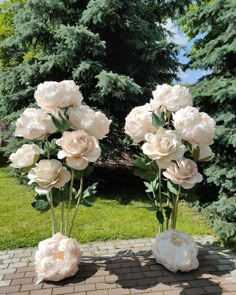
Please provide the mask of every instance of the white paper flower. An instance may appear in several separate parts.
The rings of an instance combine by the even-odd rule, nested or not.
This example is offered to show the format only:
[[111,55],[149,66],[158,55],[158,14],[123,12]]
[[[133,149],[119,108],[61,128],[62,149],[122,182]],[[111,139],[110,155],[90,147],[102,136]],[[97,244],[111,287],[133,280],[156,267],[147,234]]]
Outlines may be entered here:
[[88,166],[89,162],[95,162],[99,158],[101,154],[101,150],[99,146],[98,141],[96,138],[89,135],[83,130],[79,130],[75,131],[69,132],[64,132],[62,137],[56,141],[56,144],[60,146],[62,150],[58,152],[58,158],[61,159],[66,158],[66,162],[68,166],[74,169],[79,170],[83,170]]
[[186,272],[196,269],[200,265],[197,259],[198,249],[192,237],[186,233],[176,230],[167,230],[157,235],[153,243],[152,248],[153,254],[157,262],[163,265],[169,270],[173,272],[181,271]]
[[213,155],[212,149],[207,145],[199,145],[199,156],[198,160],[207,161],[211,159]]
[[187,106],[192,106],[192,97],[187,88],[179,85],[171,86],[167,84],[162,84],[164,85],[158,85],[155,91],[152,92],[153,96],[153,98],[150,102],[152,109],[156,110],[157,109],[162,108],[160,109],[167,110],[173,112],[178,111],[178,110]]
[[57,160],[53,159],[51,160],[42,160],[37,163],[35,167],[30,170],[28,174],[28,178],[31,180],[27,183],[30,185],[35,182],[38,186],[35,187],[35,191],[39,194],[46,194],[51,191],[52,188],[60,188],[62,187],[70,180],[71,176],[70,172],[64,167],[63,167],[61,162]]
[[16,136],[31,140],[37,140],[45,138],[46,135],[51,134],[56,132],[56,128],[49,114],[44,110],[43,109],[27,108],[16,121],[16,127],[15,134]]
[[78,266],[81,260],[82,253],[76,240],[62,235],[61,233],[56,233],[53,237],[40,242],[38,246],[35,256],[35,267],[38,279],[38,281],[46,280],[49,281],[59,281],[66,278],[73,276],[78,272],[79,268]]
[[171,163],[170,165],[163,173],[164,176],[172,181],[173,183],[181,185],[184,189],[190,189],[196,185],[194,184],[201,182],[203,178],[201,174],[198,171],[197,164],[193,161],[189,159],[184,158],[180,158],[182,159],[177,160],[177,163]]
[[182,157],[185,151],[184,146],[181,142],[181,140],[176,131],[171,130],[167,130],[163,128],[159,128],[156,134],[149,133],[145,135],[145,140],[148,141],[144,143],[142,147],[143,153],[149,157],[150,159],[155,160],[160,168],[167,168],[170,164],[172,160],[176,160]]
[[125,121],[126,121],[125,126],[125,133],[131,137],[135,143],[139,143],[139,142],[143,141],[146,133],[152,133],[156,132],[156,128],[153,126],[152,121],[152,110],[150,106],[151,105],[147,103],[144,105],[133,108],[126,118]]
[[192,144],[199,145],[209,145],[213,143],[214,134],[215,130],[215,122],[210,116],[203,112],[199,112],[198,108],[192,107],[187,107],[180,110],[173,114],[173,123],[176,130],[178,131],[182,138]]
[[11,154],[9,158],[12,163],[9,165],[15,168],[22,168],[31,166],[37,162],[39,158],[40,154],[40,149],[37,145],[33,144],[23,144],[16,152]]
[[109,127],[112,121],[107,118],[104,113],[103,113],[99,111],[95,111],[88,106],[86,105],[82,105],[82,106],[74,108],[70,108],[68,111],[69,119],[69,121],[74,129],[79,130],[84,130],[90,135],[98,139],[103,139],[109,132]]
[[76,85],[73,80],[66,80],[59,82],[49,81],[39,84],[35,92],[34,96],[37,103],[40,107],[48,111],[53,111],[64,108],[72,106],[80,106],[81,102],[83,99],[81,92],[79,90],[79,86]]

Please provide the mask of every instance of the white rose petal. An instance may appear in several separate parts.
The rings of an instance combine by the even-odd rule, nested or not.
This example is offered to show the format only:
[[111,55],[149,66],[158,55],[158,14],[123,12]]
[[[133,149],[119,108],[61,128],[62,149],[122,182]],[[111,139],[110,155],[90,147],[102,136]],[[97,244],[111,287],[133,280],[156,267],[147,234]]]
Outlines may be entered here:
[[16,121],[16,125],[15,136],[22,137],[26,139],[33,140],[37,140],[45,138],[46,135],[51,134],[56,132],[56,128],[49,114],[44,110],[43,109],[27,108]]
[[91,136],[81,129],[76,131],[68,132],[64,132],[62,138],[58,139],[56,142],[57,145],[61,146],[62,150],[58,152],[58,159],[66,158],[66,162],[68,166],[74,169],[78,170],[82,170],[86,168],[90,162],[95,162],[99,158],[101,154],[101,150],[99,146],[98,140],[94,137]]
[[150,102],[152,109],[157,109],[162,108],[163,110],[167,110],[173,112],[178,111],[178,110],[187,106],[192,106],[192,97],[187,88],[179,85],[171,86],[167,84],[165,84],[157,86],[156,90],[152,92],[153,96],[153,98]]
[[143,153],[149,157],[150,159],[155,160],[160,168],[167,168],[170,164],[172,160],[177,160],[183,156],[185,150],[180,138],[176,132],[172,130],[167,130],[163,128],[159,128],[156,134],[149,133],[145,135],[145,140],[148,141],[144,143],[142,147]]
[[17,152],[11,154],[9,158],[12,163],[9,165],[15,168],[20,168],[29,167],[36,163],[39,158],[40,154],[40,149],[37,145],[33,144],[25,144],[20,148],[16,151]]
[[173,123],[175,128],[179,133],[183,139],[194,145],[209,145],[213,143],[214,134],[215,130],[215,122],[210,116],[203,112],[199,112],[198,108],[192,107],[187,107],[180,110],[173,114]]
[[45,280],[50,281],[60,281],[66,278],[73,276],[78,272],[79,268],[78,266],[81,260],[82,253],[76,240],[62,235],[61,233],[56,233],[53,237],[40,242],[37,249],[35,256],[35,268],[39,281]]
[[163,174],[166,178],[171,180],[172,182],[181,186],[185,189],[190,189],[195,186],[196,183],[200,183],[203,179],[202,175],[198,172],[197,166],[195,162],[189,159],[183,158],[178,160],[177,159],[177,163],[171,163],[169,167],[163,172]]
[[79,86],[76,85],[73,80],[66,80],[59,82],[49,81],[39,84],[35,92],[34,96],[37,103],[40,107],[48,111],[54,111],[68,107],[75,106],[80,106],[83,99],[81,92],[79,90]]
[[74,108],[70,108],[68,111],[69,119],[69,121],[74,129],[79,130],[84,130],[90,135],[98,139],[103,139],[109,132],[109,127],[112,121],[107,118],[103,113],[99,111],[95,111],[88,106],[86,105],[82,105],[82,106]]
[[51,191],[52,188],[60,188],[62,187],[70,180],[71,176],[70,172],[64,167],[63,168],[62,163],[57,160],[51,159],[53,160],[42,160],[37,163],[35,167],[30,170],[28,174],[28,178],[31,180],[27,183],[29,184],[36,183],[35,191],[39,194],[46,194]]
[[143,141],[146,133],[154,133],[156,130],[152,123],[152,110],[150,104],[147,103],[147,104],[133,108],[126,118],[125,121],[126,121],[125,126],[125,133],[131,137],[135,143],[139,143],[139,142]]

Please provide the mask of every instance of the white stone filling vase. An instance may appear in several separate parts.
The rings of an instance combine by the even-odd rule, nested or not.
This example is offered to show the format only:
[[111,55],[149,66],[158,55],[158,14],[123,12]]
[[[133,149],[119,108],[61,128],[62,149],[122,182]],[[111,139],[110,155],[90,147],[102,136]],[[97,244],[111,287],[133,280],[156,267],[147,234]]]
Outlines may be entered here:
[[188,272],[197,268],[199,264],[197,257],[198,253],[198,249],[192,237],[185,233],[178,230],[166,230],[156,236],[154,241],[152,245],[152,249],[154,257],[155,257],[156,261],[164,266],[169,270],[173,272],[177,272],[179,270],[184,272]]
[[36,284],[37,284],[44,280],[47,281],[59,281],[69,277],[74,276],[78,272],[79,268],[78,266],[81,260],[82,252],[79,247],[79,243],[75,239],[66,237],[60,233],[57,233],[51,238],[44,240],[39,243],[38,248],[35,255],[35,268],[38,280]]

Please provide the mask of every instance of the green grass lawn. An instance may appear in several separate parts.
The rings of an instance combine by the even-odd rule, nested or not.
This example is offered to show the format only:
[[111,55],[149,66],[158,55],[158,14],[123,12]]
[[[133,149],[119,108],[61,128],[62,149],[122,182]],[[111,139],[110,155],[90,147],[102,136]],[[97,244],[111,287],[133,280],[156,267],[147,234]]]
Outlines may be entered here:
[[[144,197],[140,199],[135,195],[130,195],[127,191],[128,199],[134,199],[125,205],[118,200],[125,199],[124,192],[121,196],[117,191],[110,194],[99,195],[93,206],[89,208],[81,206],[78,213],[76,223],[73,232],[73,236],[81,242],[99,241],[113,239],[123,239],[147,237],[154,237],[157,232],[155,214],[142,207],[149,206]],[[40,240],[50,237],[50,221],[49,212],[42,214],[32,208],[31,204],[34,192],[29,187],[19,184],[16,179],[7,175],[8,168],[0,168],[0,249],[5,249],[35,246]],[[177,228],[191,234],[214,234],[213,230],[209,227],[203,217],[194,211],[186,204],[182,203],[180,206]]]

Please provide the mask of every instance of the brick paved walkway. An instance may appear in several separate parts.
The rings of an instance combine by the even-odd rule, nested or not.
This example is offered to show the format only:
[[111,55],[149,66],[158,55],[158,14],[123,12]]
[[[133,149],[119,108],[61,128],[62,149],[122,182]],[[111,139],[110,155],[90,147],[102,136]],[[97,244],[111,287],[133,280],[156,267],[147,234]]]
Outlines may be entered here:
[[181,294],[186,295],[209,294],[227,294],[236,295],[236,256],[229,250],[213,245],[213,237],[194,237],[199,247],[199,257],[200,265],[198,269],[189,273],[183,273],[179,272],[175,274],[168,271],[162,266],[156,263],[150,252],[151,239],[143,239],[124,241],[115,241],[100,243],[93,243],[82,245],[84,253],[79,272],[73,278],[67,279],[59,283],[49,283],[44,282],[36,286],[35,283],[36,280],[33,263],[33,258],[36,248],[4,251],[0,251],[0,294],[23,295],[52,295],[56,294],[79,295],[122,295],[131,294],[154,295],[172,295]]

